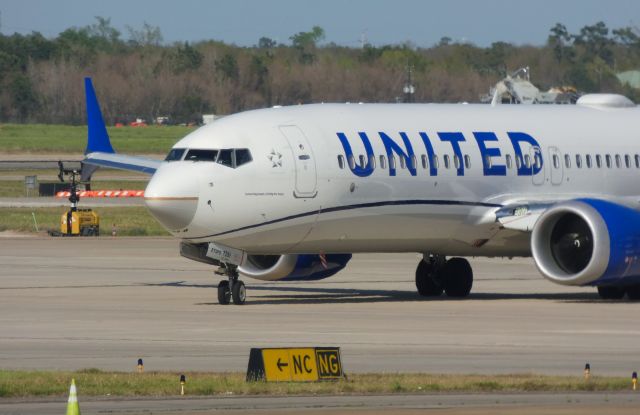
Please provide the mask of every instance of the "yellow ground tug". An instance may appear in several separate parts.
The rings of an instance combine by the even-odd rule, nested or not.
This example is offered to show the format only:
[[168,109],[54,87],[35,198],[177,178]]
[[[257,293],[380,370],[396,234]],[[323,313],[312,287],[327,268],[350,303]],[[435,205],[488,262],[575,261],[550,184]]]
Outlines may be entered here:
[[70,198],[71,206],[69,210],[61,215],[60,228],[60,233],[54,233],[61,236],[99,236],[99,215],[91,209],[78,209],[78,203],[80,199],[77,193],[77,176],[81,173],[73,169],[64,169],[63,163],[59,161],[59,172],[58,177],[63,183],[65,174],[71,177]]

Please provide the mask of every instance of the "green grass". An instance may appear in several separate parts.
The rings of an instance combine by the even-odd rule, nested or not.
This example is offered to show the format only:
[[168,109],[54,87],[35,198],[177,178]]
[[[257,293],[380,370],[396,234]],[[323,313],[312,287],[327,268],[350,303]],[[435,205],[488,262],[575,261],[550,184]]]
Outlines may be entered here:
[[[91,190],[144,190],[148,182],[146,181],[120,180],[107,180],[103,181],[91,181]],[[26,196],[24,181],[12,180],[0,180],[0,197],[21,197]],[[37,196],[37,189],[30,194],[30,196]]]
[[[247,382],[243,373],[194,373],[186,372],[186,395],[236,395],[347,394],[424,393],[457,392],[564,392],[587,391],[624,391],[632,389],[630,379],[609,377],[593,377],[587,382],[580,376],[570,377],[527,375],[493,375],[387,374],[355,374],[342,381],[313,383],[281,383]],[[178,395],[180,390],[179,372],[151,372],[143,373],[103,372],[97,369],[87,369],[75,372],[15,371],[0,371],[0,398],[21,397],[63,396],[67,394],[71,379],[75,378],[80,398],[87,396],[152,396],[157,397]]]
[[[118,236],[169,236],[168,232],[150,215],[145,207],[100,207],[94,209],[100,216],[101,235],[111,235],[112,224],[116,224]],[[35,232],[32,211],[35,215],[40,231],[53,230],[60,230],[60,217],[67,209],[63,207],[49,207],[45,208],[0,208],[0,231]]]
[[[82,154],[86,148],[87,126],[48,125],[40,124],[0,124],[0,153],[26,153],[37,154],[56,153],[60,154],[67,153]],[[194,127],[172,126],[150,126],[148,127],[109,127],[108,130],[113,146],[118,152],[138,154],[165,154],[178,140],[194,130]]]

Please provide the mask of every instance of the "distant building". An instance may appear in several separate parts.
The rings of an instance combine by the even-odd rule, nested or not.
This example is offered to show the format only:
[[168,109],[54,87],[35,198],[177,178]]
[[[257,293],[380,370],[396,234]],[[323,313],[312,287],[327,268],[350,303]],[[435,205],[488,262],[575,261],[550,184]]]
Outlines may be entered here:
[[640,89],[640,70],[630,70],[616,74],[616,76],[621,84],[628,85],[633,88]]
[[575,104],[580,95],[574,87],[567,86],[559,87],[554,87],[545,92],[541,92],[537,87],[530,82],[530,71],[528,66],[517,70],[500,81],[491,89],[489,93],[480,97],[481,102],[494,105],[501,104]]

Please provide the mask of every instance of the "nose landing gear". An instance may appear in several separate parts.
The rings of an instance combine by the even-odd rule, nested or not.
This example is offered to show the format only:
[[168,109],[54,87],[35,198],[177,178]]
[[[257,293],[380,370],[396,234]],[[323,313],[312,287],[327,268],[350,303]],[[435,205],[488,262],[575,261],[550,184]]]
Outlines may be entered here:
[[229,305],[232,299],[235,305],[241,305],[245,303],[246,299],[246,288],[244,283],[239,278],[239,274],[237,270],[237,266],[229,264],[220,267],[216,273],[218,274],[227,276],[229,280],[221,280],[218,286],[218,300],[221,305]]
[[424,259],[420,261],[417,267],[415,277],[416,285],[418,292],[421,296],[439,296],[444,292],[447,296],[459,298],[467,297],[471,290],[473,282],[473,272],[469,263],[466,259],[457,257],[446,260],[445,256],[437,255],[425,255]]

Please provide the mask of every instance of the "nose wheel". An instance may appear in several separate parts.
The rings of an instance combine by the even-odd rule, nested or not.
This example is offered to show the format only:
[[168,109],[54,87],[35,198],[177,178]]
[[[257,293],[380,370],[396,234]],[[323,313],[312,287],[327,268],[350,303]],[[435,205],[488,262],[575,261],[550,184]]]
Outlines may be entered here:
[[246,288],[244,283],[239,279],[239,275],[237,271],[237,267],[231,265],[227,265],[216,273],[228,276],[228,280],[222,280],[218,285],[218,300],[219,304],[224,305],[230,304],[231,300],[237,305],[241,305],[245,303],[246,299]]

